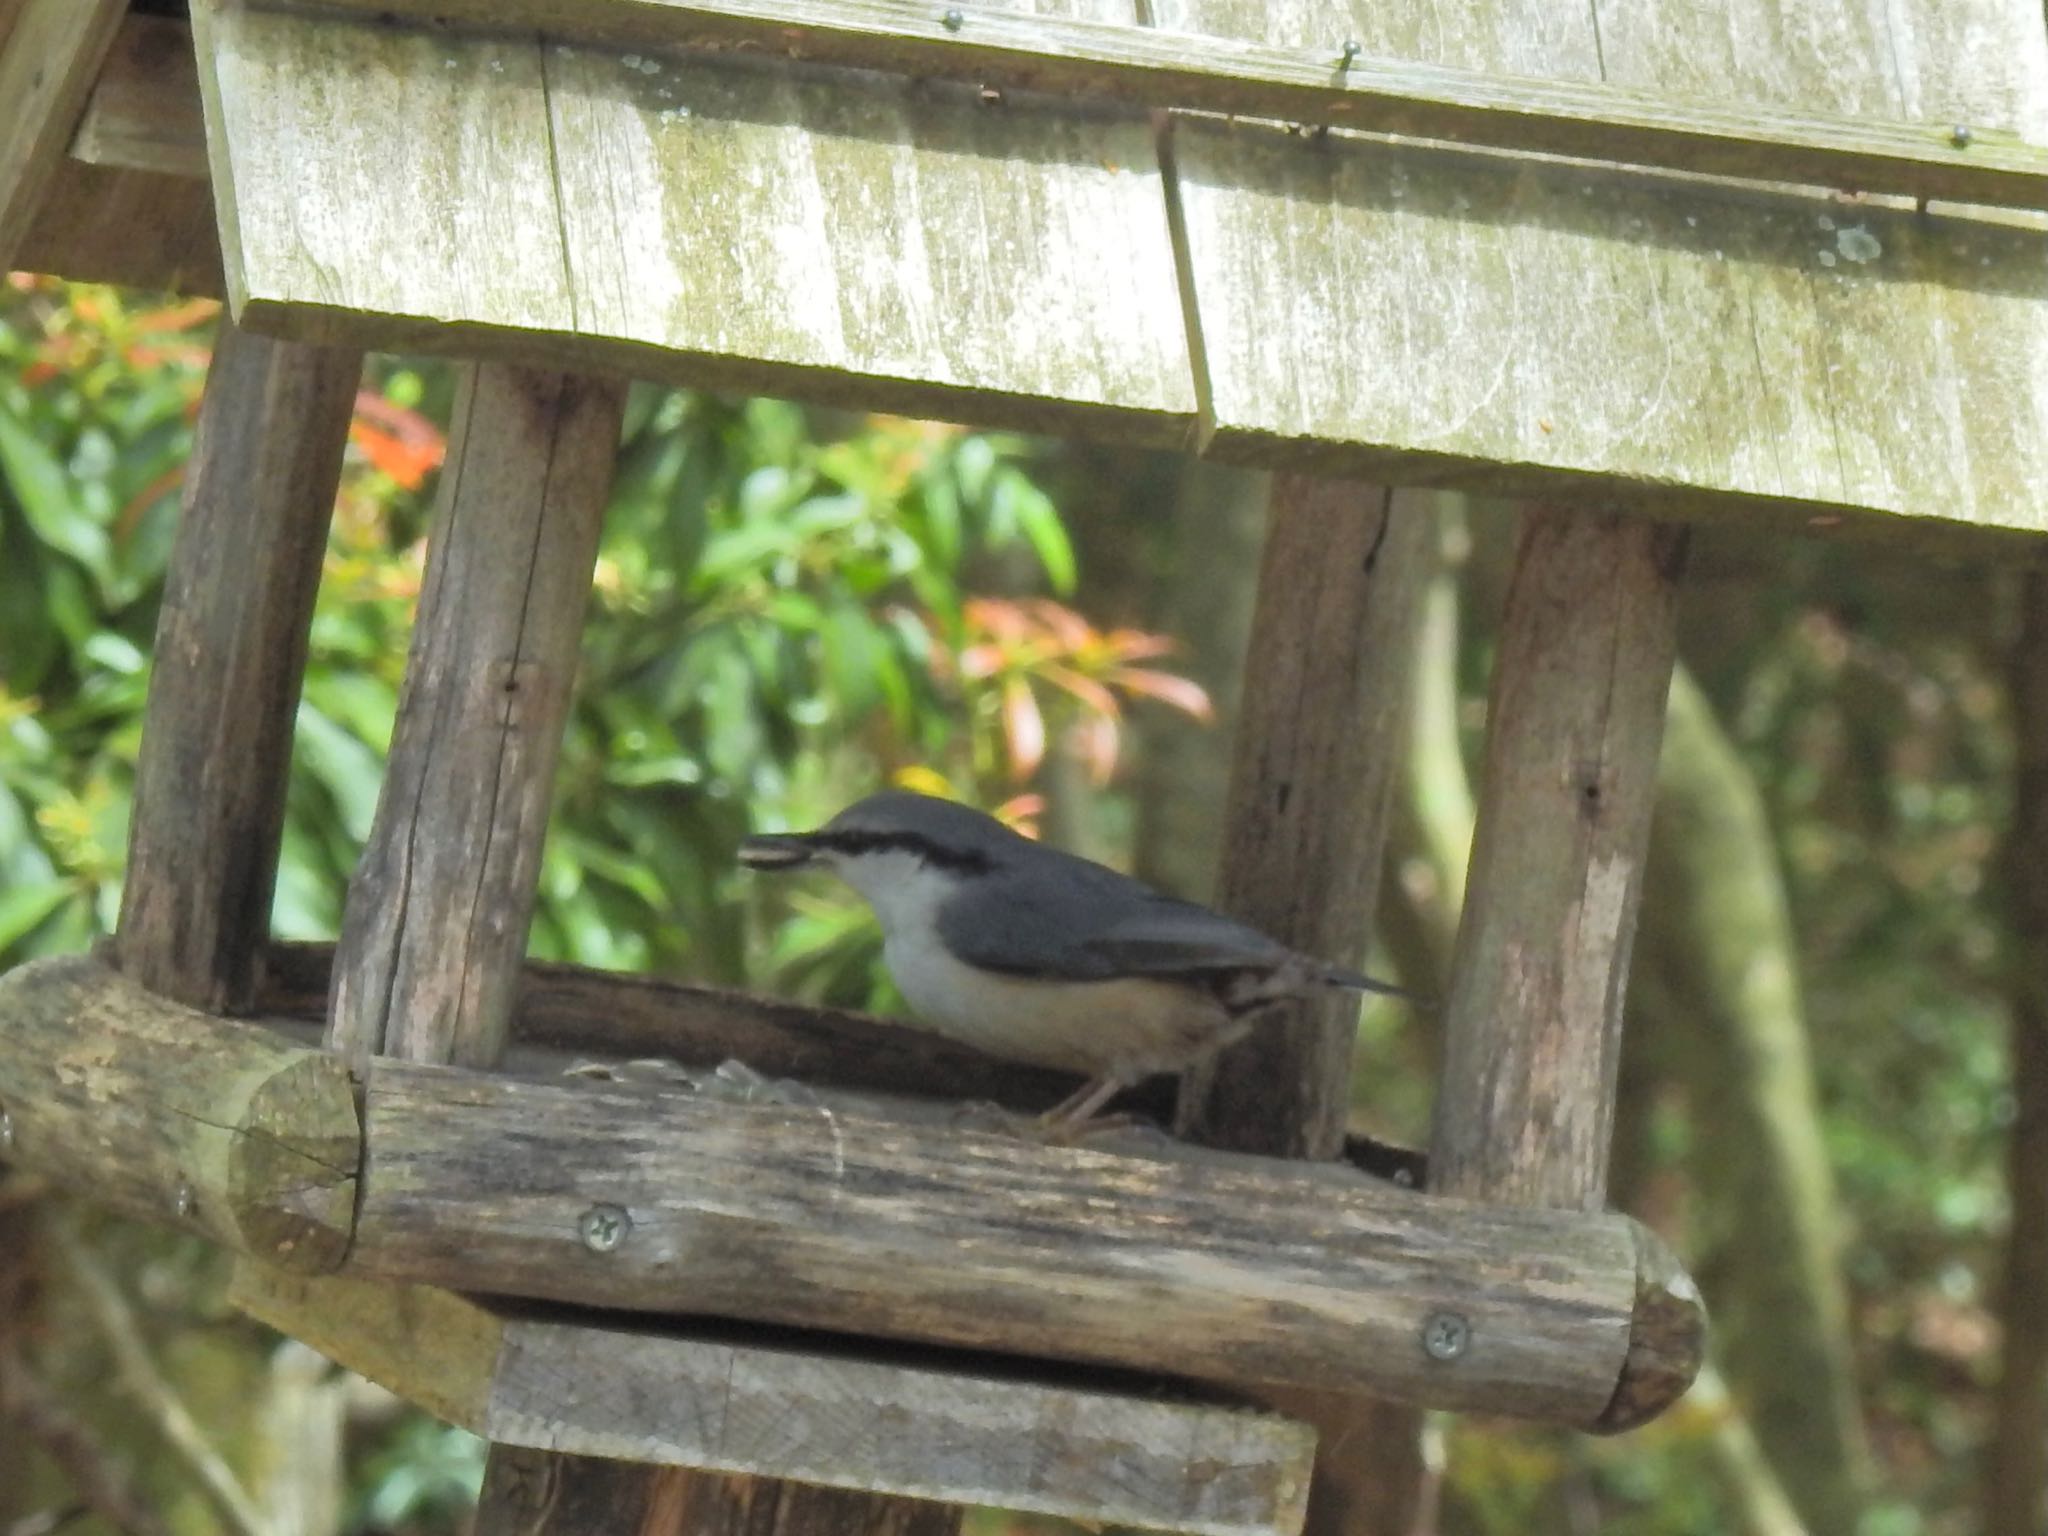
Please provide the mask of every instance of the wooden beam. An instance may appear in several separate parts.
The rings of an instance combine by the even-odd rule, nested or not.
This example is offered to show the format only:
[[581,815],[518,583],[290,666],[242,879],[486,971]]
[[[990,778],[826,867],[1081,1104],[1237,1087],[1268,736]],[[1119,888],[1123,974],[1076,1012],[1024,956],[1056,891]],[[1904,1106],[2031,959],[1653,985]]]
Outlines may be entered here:
[[63,157],[94,81],[126,9],[126,0],[27,0],[15,14],[0,56],[0,273],[12,268],[19,246]]
[[[1080,1082],[1074,1077],[984,1055],[912,1025],[845,1010],[814,1008],[756,995],[658,978],[528,961],[515,991],[512,1025],[514,1042],[575,1058],[615,1061],[661,1057],[705,1069],[734,1058],[768,1078],[793,1078],[812,1086],[896,1095],[911,1087],[926,1100],[992,1103],[1033,1114],[1064,1100]],[[324,1021],[332,971],[332,946],[284,943],[270,949],[258,1011],[274,1017]],[[1426,1160],[1421,1152],[1354,1135],[1345,1139],[1344,1158],[1362,1171],[1414,1190],[1425,1184]],[[1162,1077],[1127,1094],[1122,1103],[1163,1123],[1173,1112],[1173,1081]]]
[[[1450,1205],[1330,1169],[1313,1177],[1263,1165],[1183,1167],[803,1106],[716,1105],[689,1095],[603,1084],[518,1082],[379,1061],[370,1064],[366,1109],[373,1175],[362,1196],[351,1267],[367,1275],[640,1310],[688,1309],[773,1323],[1144,1368],[1170,1358],[1186,1374],[1243,1385],[1296,1384],[1590,1424],[1611,1400],[1635,1309],[1631,1222]],[[1476,1343],[1456,1362],[1434,1360],[1421,1344],[1426,1323],[1443,1313],[1468,1319]],[[607,1247],[588,1243],[582,1229],[600,1219],[621,1236]]]
[[917,0],[406,0],[317,0],[321,9],[448,20],[490,30],[541,30],[567,39],[644,47],[721,47],[904,74],[1174,108],[1346,127],[1413,137],[1774,182],[2032,208],[2048,207],[2048,149],[1979,125],[1920,123],[1863,120],[1733,101],[1689,99],[1589,82],[1516,76],[1359,55],[1346,61],[1341,34],[1314,50],[1273,47],[1246,40],[969,5],[942,7]]
[[9,1118],[8,1163],[48,1174],[57,1186],[140,1219],[188,1227],[234,1249],[293,1270],[329,1270],[341,1261],[352,1225],[361,1134],[349,1075],[337,1057],[291,1045],[265,1029],[212,1017],[148,992],[95,958],[75,957],[30,963],[0,977],[0,1108]]
[[72,158],[88,163],[201,179],[207,176],[207,157],[198,78],[189,23],[173,18],[128,12],[100,71],[69,147]]
[[[348,1274],[644,1312],[685,1312],[1018,1355],[1177,1373],[1230,1386],[1300,1385],[1592,1425],[1629,1377],[1673,1357],[1704,1325],[1689,1279],[1637,1243],[1635,1222],[1615,1214],[1492,1208],[1412,1193],[1337,1165],[1284,1163],[1211,1151],[1168,1159],[1069,1148],[814,1104],[736,1104],[711,1096],[571,1079],[536,1082],[378,1058],[367,1066],[363,1154],[344,1157],[340,1131],[314,1136],[317,1160],[281,1134],[288,1170],[314,1160],[343,1180],[361,1164]],[[280,1081],[259,1108],[312,1072],[314,1105],[257,1122],[320,1129],[347,1090],[337,1062],[246,1024],[210,1018],[146,994],[93,960],[31,962],[0,979],[0,1105],[26,1104],[10,1160],[78,1190],[104,1190],[127,1209],[171,1215],[175,1185],[161,1148],[236,1138],[243,1116],[191,1098],[192,1062],[246,1063],[231,1083]],[[1465,1320],[1470,1348],[1447,1360],[1425,1349],[1424,1326],[1447,1316]],[[319,1193],[250,1164],[257,1210]],[[1653,1357],[1639,1292],[1686,1319]],[[263,1233],[229,1223],[215,1237],[265,1258]],[[78,1063],[94,1064],[90,1093],[64,1081]]]
[[[246,1262],[237,1268],[232,1300],[245,1311],[444,1418],[502,1445],[662,1465],[791,1476],[823,1488],[979,1505],[1202,1536],[1290,1536],[1300,1527],[1314,1432],[1270,1414],[1101,1385],[1043,1381],[1006,1364],[932,1355],[857,1353],[804,1338],[702,1325],[680,1332],[639,1320],[486,1303],[427,1288],[286,1275]],[[597,1474],[586,1467],[572,1482],[586,1487]]]
[[293,727],[333,502],[362,366],[362,355],[251,336],[223,319],[209,372],[158,622],[115,954],[117,964],[142,986],[208,1012],[247,1010],[268,926],[284,816]]
[[421,1060],[490,1065],[502,1051],[532,909],[541,847],[623,407],[624,383],[480,364],[466,375],[457,401],[420,606],[387,773],[368,847],[351,883],[334,974],[330,1044],[356,1060],[381,1051]]
[[57,168],[42,203],[13,258],[16,269],[85,281],[216,298],[225,294],[210,186],[206,181],[88,164],[67,156]]

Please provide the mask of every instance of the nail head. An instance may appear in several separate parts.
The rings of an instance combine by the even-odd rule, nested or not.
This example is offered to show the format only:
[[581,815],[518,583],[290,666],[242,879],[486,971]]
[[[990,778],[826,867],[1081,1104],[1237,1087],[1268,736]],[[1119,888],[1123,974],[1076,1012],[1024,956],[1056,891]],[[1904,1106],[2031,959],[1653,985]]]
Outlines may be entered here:
[[586,1210],[579,1219],[579,1232],[585,1246],[593,1252],[608,1253],[620,1246],[631,1227],[631,1218],[624,1209],[614,1204],[600,1203]]
[[1470,1325],[1462,1315],[1449,1312],[1440,1312],[1431,1315],[1422,1328],[1422,1342],[1426,1353],[1433,1359],[1444,1362],[1456,1361],[1467,1352],[1470,1342]]
[[1968,125],[1958,123],[1951,128],[1950,141],[1956,148],[1967,148],[1973,140],[1973,131]]
[[965,23],[964,13],[959,8],[949,8],[944,12],[942,20],[946,30],[957,32],[963,28]]

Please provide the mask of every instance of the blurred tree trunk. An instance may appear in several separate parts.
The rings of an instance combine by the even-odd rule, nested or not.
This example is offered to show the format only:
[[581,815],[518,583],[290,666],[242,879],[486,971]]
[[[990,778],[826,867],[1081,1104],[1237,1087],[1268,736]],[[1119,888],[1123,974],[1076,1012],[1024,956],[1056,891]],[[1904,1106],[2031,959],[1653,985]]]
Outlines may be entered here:
[[1644,907],[1643,948],[1653,952],[1658,984],[1640,995],[1665,1000],[1650,1031],[1676,1044],[1697,1127],[1698,1273],[1709,1301],[1728,1382],[1803,1520],[1822,1536],[1851,1536],[1869,1480],[1868,1453],[1855,1392],[1846,1299],[1839,1268],[1836,1193],[1822,1138],[1786,903],[1770,831],[1756,784],[1684,667],[1674,675]]
[[[1394,795],[1379,912],[1381,934],[1404,982],[1426,995],[1441,996],[1447,986],[1464,895],[1476,808],[1464,760],[1459,719],[1460,577],[1442,553],[1424,597],[1410,706],[1407,760]],[[1438,516],[1447,543],[1464,538],[1449,497],[1440,497]]]
[[1176,665],[1209,692],[1217,718],[1209,724],[1161,707],[1136,711],[1141,745],[1136,787],[1139,809],[1133,865],[1139,877],[1184,898],[1207,901],[1213,895],[1222,846],[1231,757],[1265,533],[1269,475],[1188,460],[1182,472],[1171,539],[1166,542],[1146,623],[1181,643]]
[[2005,858],[2014,940],[2011,992],[2011,1063],[2015,1109],[2008,1150],[2010,1221],[2001,1303],[2003,1346],[1983,1505],[1983,1527],[1988,1536],[2037,1536],[2048,1528],[2048,1335],[2048,576],[2036,571],[2025,582],[2025,614],[2009,672],[2017,758],[2013,824]]

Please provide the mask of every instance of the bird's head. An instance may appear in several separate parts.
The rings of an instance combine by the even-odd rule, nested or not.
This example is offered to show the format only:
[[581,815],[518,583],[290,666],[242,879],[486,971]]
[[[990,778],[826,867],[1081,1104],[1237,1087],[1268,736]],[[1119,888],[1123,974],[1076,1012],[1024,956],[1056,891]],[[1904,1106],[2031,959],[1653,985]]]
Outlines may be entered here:
[[763,834],[748,838],[740,847],[739,860],[748,867],[769,872],[821,866],[840,876],[874,902],[905,881],[936,876],[949,881],[987,871],[1022,837],[991,817],[959,803],[907,791],[891,790],[870,795],[841,811],[823,827],[810,833]]

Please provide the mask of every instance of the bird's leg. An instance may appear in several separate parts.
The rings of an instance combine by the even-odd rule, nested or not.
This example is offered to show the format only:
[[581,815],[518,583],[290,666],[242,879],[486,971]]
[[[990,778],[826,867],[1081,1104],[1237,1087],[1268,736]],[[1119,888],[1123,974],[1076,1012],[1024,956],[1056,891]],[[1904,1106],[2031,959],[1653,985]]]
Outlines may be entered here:
[[1111,1072],[1089,1080],[1074,1093],[1039,1117],[1038,1126],[1049,1141],[1063,1142],[1078,1139],[1087,1129],[1108,1128],[1106,1124],[1089,1125],[1099,1110],[1128,1085],[1121,1073]]

